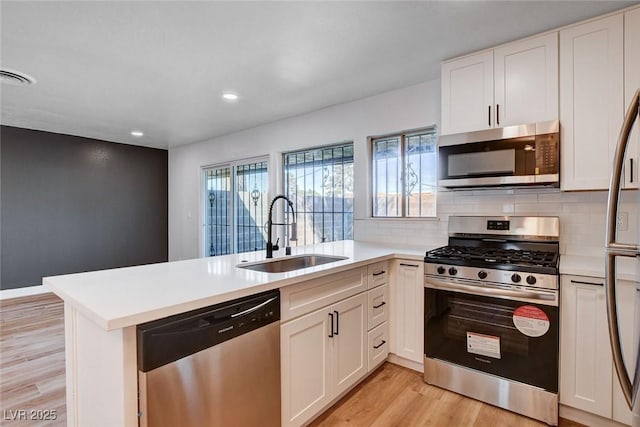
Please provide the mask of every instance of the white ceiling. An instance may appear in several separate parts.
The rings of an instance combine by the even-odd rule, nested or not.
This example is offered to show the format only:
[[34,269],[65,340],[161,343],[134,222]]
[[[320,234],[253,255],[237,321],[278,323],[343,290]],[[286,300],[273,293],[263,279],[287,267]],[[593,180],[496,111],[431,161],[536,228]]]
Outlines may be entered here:
[[[61,1],[4,1],[0,2],[1,26],[0,67],[24,72],[37,78],[37,85],[26,87],[1,85],[1,124],[167,149],[204,140],[246,128],[437,78],[442,60],[628,6],[638,1],[546,1],[300,2]],[[236,91],[241,98],[233,104],[220,99],[224,91]],[[129,134],[134,129],[143,130],[144,138],[136,139]]]

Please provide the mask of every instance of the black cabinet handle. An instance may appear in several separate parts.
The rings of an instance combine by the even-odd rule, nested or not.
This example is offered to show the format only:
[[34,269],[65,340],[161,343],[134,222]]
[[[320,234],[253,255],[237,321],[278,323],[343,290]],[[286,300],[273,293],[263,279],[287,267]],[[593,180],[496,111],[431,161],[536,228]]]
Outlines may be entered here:
[[380,344],[376,346],[375,344],[373,347],[375,349],[377,349],[384,345],[387,342],[384,340],[382,340]]
[[629,182],[632,183],[634,182],[634,163],[633,158],[631,158],[629,159],[630,165],[630,178]]
[[488,126],[491,126],[491,105],[489,105],[488,108]]
[[575,284],[579,284],[597,286],[604,286],[604,283],[589,282],[585,281],[580,281],[571,279],[571,283]]
[[499,104],[496,104],[496,123],[499,127],[500,124],[499,119]]
[[381,271],[376,273],[371,274],[374,276],[379,276],[386,273],[386,271],[384,270]]
[[417,268],[420,266],[415,264],[400,263],[401,266],[412,267]]
[[334,337],[334,320],[333,313],[330,313],[328,314],[331,320],[330,329],[331,333],[327,336],[331,338]]
[[336,329],[334,334],[337,336],[338,334],[339,336],[339,313],[338,311],[334,311],[334,312],[336,316]]
[[383,301],[384,302],[382,302],[379,304],[378,305],[374,305],[373,308],[376,309],[382,307],[387,303]]

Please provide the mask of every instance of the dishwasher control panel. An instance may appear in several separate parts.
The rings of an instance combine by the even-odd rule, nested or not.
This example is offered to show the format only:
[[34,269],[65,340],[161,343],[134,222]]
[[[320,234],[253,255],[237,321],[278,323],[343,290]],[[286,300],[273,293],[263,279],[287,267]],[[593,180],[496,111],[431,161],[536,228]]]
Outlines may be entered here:
[[279,290],[273,290],[176,315],[142,324],[137,326],[138,369],[142,372],[147,372],[172,362],[188,355],[192,354],[280,320],[280,303]]

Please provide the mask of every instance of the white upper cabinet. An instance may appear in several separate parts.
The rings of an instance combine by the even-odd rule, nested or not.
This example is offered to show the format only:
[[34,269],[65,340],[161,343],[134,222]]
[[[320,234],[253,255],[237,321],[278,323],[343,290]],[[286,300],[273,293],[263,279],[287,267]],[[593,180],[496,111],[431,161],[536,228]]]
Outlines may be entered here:
[[495,49],[494,58],[496,127],[508,126],[541,121],[554,120],[558,118],[558,34],[556,32],[508,44]]
[[449,134],[542,121],[558,119],[558,44],[557,33],[548,33],[449,61],[442,64],[441,82],[442,86],[442,113],[441,134]]
[[487,129],[493,127],[493,115],[492,108],[494,99],[493,74],[493,50],[472,55],[456,60],[443,63],[441,73],[442,95],[442,113],[441,134],[450,134],[475,130]]
[[[625,99],[624,108],[628,108],[632,97],[640,87],[640,7],[624,13],[624,38],[625,72]],[[640,123],[636,123],[630,140],[631,144],[628,148],[624,168],[624,188],[639,188],[638,183],[640,176],[638,172],[639,167],[638,162],[640,151]]]
[[562,158],[561,175],[562,190],[592,190],[608,188],[614,151],[622,122],[624,98],[623,83],[624,64],[623,41],[623,14],[615,15],[581,24],[560,31],[560,113]]

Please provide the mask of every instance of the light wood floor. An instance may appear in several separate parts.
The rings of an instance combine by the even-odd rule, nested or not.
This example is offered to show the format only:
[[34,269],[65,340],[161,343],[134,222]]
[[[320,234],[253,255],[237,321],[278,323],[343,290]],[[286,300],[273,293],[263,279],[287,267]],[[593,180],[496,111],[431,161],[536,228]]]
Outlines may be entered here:
[[[0,424],[4,426],[66,426],[65,389],[64,329],[63,302],[53,294],[43,294],[38,296],[19,298],[0,301]],[[56,411],[56,420],[39,422],[30,419],[30,410]],[[5,420],[20,410],[26,410],[27,420],[17,421]]]
[[[0,425],[13,426],[39,425],[62,426],[66,425],[65,398],[64,330],[62,301],[50,293],[40,296],[0,301]],[[424,383],[420,373],[388,363],[385,363],[372,375],[311,424],[315,427],[341,426],[371,426],[498,427],[536,427],[545,425],[535,421]],[[4,420],[10,411],[22,410],[56,410],[58,416],[56,422],[10,421]],[[575,427],[581,425],[561,419],[560,427]]]
[[[311,424],[311,427],[346,426],[354,427],[365,426],[403,426],[464,427],[468,426],[479,427],[539,427],[547,425],[531,419],[427,384],[423,380],[421,373],[386,362],[380,368]],[[563,427],[578,427],[582,425],[562,418],[559,425]]]

